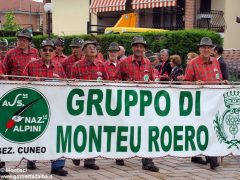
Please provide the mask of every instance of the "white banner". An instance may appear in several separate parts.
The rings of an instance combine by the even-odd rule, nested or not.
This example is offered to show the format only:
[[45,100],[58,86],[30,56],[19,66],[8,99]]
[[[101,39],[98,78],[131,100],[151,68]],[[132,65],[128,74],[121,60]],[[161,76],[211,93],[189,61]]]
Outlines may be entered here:
[[239,149],[240,145],[240,86],[220,85],[210,85],[206,86],[190,85],[135,84],[123,83],[84,82],[78,83],[54,82],[14,82],[0,81],[0,120],[1,124],[0,129],[1,136],[0,157],[1,161],[17,161],[26,158],[32,160],[53,160],[61,157],[82,159],[96,157],[119,158],[128,158],[136,156],[143,157],[160,157],[169,155],[180,157],[188,157],[201,154],[212,156],[224,156],[229,154],[240,155]]

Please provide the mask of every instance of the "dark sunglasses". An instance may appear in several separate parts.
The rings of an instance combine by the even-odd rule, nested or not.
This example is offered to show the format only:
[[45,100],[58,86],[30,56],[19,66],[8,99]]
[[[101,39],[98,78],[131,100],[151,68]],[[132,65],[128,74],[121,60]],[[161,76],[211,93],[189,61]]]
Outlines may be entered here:
[[50,48],[43,48],[42,51],[45,52],[53,52],[54,50]]
[[81,47],[75,46],[70,47],[73,49],[77,49]]

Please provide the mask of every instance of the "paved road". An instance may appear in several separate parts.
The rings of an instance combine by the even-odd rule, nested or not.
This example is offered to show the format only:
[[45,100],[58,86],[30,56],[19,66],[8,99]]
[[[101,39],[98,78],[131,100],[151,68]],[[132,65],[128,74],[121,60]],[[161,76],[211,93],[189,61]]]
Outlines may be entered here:
[[[221,166],[215,171],[210,170],[208,165],[202,165],[194,164],[190,162],[190,158],[178,158],[168,157],[156,159],[154,160],[157,166],[159,166],[160,170],[158,173],[154,172],[150,172],[141,169],[141,159],[139,158],[130,159],[125,161],[125,166],[117,166],[113,160],[99,159],[96,161],[98,165],[100,165],[101,170],[90,170],[83,167],[83,163],[78,167],[74,166],[70,160],[66,160],[66,170],[68,170],[69,174],[67,177],[52,176],[52,179],[49,174],[50,170],[50,163],[46,162],[37,162],[38,169],[34,171],[30,171],[22,173],[11,173],[11,175],[29,175],[40,174],[49,177],[46,179],[80,180],[78,179],[95,180],[152,180],[163,179],[172,180],[170,179],[178,180],[185,179],[183,180],[194,179],[199,180],[210,179],[214,180],[225,179],[240,179],[240,157],[236,157],[228,156],[230,157],[225,157],[221,163]],[[7,163],[7,167],[14,168],[17,162],[10,162],[12,163]],[[26,165],[26,161],[24,161],[20,164],[19,169],[24,169]]]

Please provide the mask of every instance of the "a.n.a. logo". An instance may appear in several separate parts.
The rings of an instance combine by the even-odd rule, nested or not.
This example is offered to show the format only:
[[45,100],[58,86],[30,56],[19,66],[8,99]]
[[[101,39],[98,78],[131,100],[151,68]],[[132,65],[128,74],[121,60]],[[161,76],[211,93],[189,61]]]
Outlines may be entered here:
[[218,114],[217,113],[216,118],[214,121],[214,128],[217,134],[218,138],[221,144],[222,142],[228,145],[228,149],[235,147],[239,150],[240,140],[240,129],[239,131],[240,123],[240,92],[238,91],[229,91],[223,95],[224,99],[225,105],[227,108],[222,115],[222,116]]
[[5,94],[0,100],[0,125],[1,123],[0,130],[0,134],[7,140],[12,142],[21,143],[25,143],[33,141],[41,136],[45,131],[48,125],[50,117],[50,110],[48,102],[44,96],[40,92],[35,89],[23,87],[24,88],[17,88],[10,91]]

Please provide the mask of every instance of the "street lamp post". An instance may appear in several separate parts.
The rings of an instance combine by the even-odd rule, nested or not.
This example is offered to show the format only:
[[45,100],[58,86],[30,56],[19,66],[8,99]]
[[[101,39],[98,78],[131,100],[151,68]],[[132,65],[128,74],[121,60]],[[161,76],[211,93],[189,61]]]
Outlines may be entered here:
[[48,29],[47,30],[48,38],[50,38],[51,29],[50,31],[51,24],[51,20],[50,22],[51,15],[53,11],[53,4],[51,3],[45,3],[44,6],[44,10],[47,15],[47,22],[48,26],[47,24]]
[[0,18],[0,31],[2,28],[2,24],[1,15]]
[[236,22],[239,23],[240,23],[240,17],[238,15],[236,18]]

